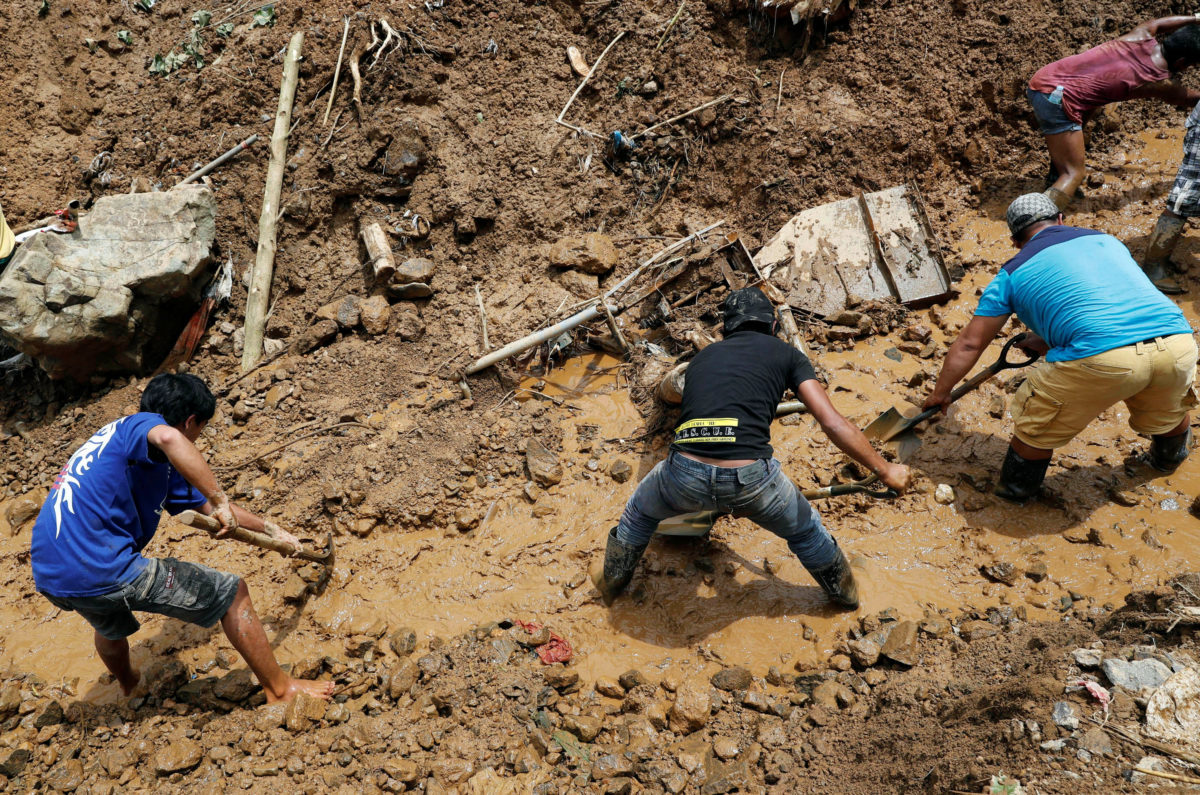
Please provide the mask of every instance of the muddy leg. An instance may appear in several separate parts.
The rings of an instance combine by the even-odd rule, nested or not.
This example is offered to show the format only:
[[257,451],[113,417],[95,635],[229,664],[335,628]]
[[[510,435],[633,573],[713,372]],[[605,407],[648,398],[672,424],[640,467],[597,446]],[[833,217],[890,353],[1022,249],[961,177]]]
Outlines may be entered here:
[[141,673],[132,667],[129,652],[129,645],[127,639],[111,640],[104,637],[97,631],[94,635],[95,646],[100,657],[108,670],[114,677],[119,684],[124,695],[129,696],[140,681]]
[[1045,136],[1053,167],[1058,173],[1058,178],[1046,192],[1061,211],[1065,211],[1082,183],[1085,173],[1085,144],[1083,131],[1079,130]]
[[232,604],[221,621],[222,628],[232,644],[240,653],[263,686],[268,703],[290,700],[302,691],[318,698],[329,699],[334,686],[332,682],[294,679],[281,669],[270,646],[261,623],[254,608],[244,581],[240,581],[237,593]]

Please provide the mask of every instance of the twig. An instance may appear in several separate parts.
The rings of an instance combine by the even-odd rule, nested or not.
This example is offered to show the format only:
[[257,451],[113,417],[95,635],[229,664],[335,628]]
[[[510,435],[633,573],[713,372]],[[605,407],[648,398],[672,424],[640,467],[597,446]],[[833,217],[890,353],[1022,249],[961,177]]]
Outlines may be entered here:
[[336,93],[346,44],[350,25],[350,21],[349,17],[344,17],[344,30],[332,84],[326,110],[322,122],[322,127],[327,124]]
[[258,140],[259,136],[255,133],[221,155],[195,171],[179,182],[178,185],[183,185],[188,184],[204,176],[212,171],[247,148]]
[[385,54],[394,37],[395,32],[393,28],[389,25],[385,19],[381,18],[379,21],[380,26],[384,29],[386,36],[378,48],[371,63],[371,69],[378,63],[380,57]]
[[656,124],[644,130],[629,136],[630,139],[635,139],[648,133],[658,128],[681,120],[708,108],[725,102],[731,99],[733,95],[723,95],[717,99],[707,102],[688,111],[665,121]]
[[1200,765],[1200,757],[1178,748],[1149,738],[1141,738],[1118,726],[1108,725],[1094,719],[1088,718],[1091,722],[1095,723],[1105,730],[1134,744],[1172,756],[1194,765]]
[[211,467],[215,471],[226,471],[244,467],[306,439],[345,427],[360,427],[375,432],[370,426],[356,422],[341,422],[312,432],[276,446],[265,452],[235,464]]
[[609,44],[593,64],[565,105],[556,119],[556,123],[572,129],[579,132],[583,129],[564,122],[565,115],[570,107],[584,87],[596,71],[602,61],[612,47],[625,35],[625,31],[621,31]]
[[1155,776],[1171,780],[1192,784],[1200,784],[1200,778],[1191,777],[1139,767],[1135,767],[1134,771],[1148,775]]
[[665,183],[662,194],[652,209],[649,211],[648,216],[653,216],[666,200],[679,163],[681,158],[677,158],[673,164],[671,171]]
[[483,343],[483,349],[485,353],[490,349],[487,318],[484,304],[478,283],[474,287],[476,297],[479,307],[481,318],[482,337]]
[[782,96],[783,78],[788,66],[786,64],[781,71],[779,81],[776,106],[775,107],[775,115],[778,115]]
[[322,150],[326,148],[335,134],[339,131],[344,128],[344,124],[342,128],[337,127],[337,122],[339,121],[343,111],[339,111],[339,113],[334,120],[334,127],[321,145]]
[[654,51],[656,52],[661,49],[671,31],[678,20],[684,8],[686,0],[681,0],[680,4],[674,16],[672,17],[667,26]]
[[[363,55],[370,50],[370,47],[365,48],[360,44],[353,49],[349,64],[354,85],[352,99],[356,111],[356,115],[361,125],[363,118],[363,114],[361,96],[361,84],[360,61]],[[372,34],[374,37],[374,31],[372,26]]]

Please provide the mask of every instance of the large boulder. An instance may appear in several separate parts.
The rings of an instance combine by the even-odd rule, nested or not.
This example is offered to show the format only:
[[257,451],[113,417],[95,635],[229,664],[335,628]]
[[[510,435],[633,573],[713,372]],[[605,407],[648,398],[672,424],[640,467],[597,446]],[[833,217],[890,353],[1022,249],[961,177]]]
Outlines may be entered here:
[[197,303],[213,262],[216,202],[208,188],[187,186],[163,192],[108,196],[98,199],[90,212],[79,217],[79,230],[70,234],[37,234],[18,249],[0,278],[0,330],[13,346],[34,358],[51,377],[83,380],[92,375],[136,372],[154,364],[172,345]]

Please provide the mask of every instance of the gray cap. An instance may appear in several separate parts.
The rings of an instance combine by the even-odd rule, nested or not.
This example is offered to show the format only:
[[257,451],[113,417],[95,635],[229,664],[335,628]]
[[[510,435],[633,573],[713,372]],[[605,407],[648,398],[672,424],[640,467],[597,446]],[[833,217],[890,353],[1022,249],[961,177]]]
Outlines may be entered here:
[[1051,220],[1058,217],[1060,211],[1051,198],[1044,193],[1029,193],[1020,196],[1009,205],[1006,214],[1006,219],[1011,235],[1015,237],[1036,222],[1044,220]]

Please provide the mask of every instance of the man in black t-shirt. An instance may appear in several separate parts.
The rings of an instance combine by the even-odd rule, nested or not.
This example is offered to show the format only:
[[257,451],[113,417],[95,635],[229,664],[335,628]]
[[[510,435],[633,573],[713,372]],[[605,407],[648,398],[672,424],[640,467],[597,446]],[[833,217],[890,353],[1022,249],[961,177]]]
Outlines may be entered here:
[[687,367],[680,419],[669,456],[645,477],[627,504],[619,525],[609,531],[603,569],[593,572],[593,580],[607,605],[625,589],[659,522],[671,516],[698,511],[714,510],[750,520],[782,537],[830,598],[844,607],[857,608],[857,588],[847,560],[813,508],[783,471],[770,446],[770,425],[785,390],[791,387],[836,446],[875,473],[887,486],[902,492],[910,485],[909,468],[885,461],[860,432],[835,409],[804,354],[775,337],[775,308],[757,287],[734,291],[723,304],[724,340],[703,349]]

